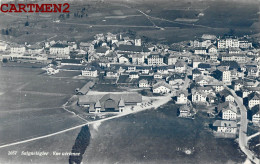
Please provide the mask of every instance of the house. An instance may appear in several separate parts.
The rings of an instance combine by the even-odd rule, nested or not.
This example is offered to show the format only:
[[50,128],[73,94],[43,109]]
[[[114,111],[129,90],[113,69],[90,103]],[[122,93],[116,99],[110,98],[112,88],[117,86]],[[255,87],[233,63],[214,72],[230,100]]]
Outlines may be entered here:
[[248,97],[248,95],[255,92],[259,94],[260,94],[260,87],[255,87],[249,86],[251,87],[247,86],[245,86],[241,89],[243,93],[241,94],[243,94],[242,97],[244,98]]
[[206,47],[196,47],[194,51],[194,54],[203,54],[203,55],[207,54],[207,50]]
[[204,76],[201,76],[197,77],[194,79],[195,83],[199,84],[200,86],[204,86],[209,84],[205,77]]
[[186,64],[184,62],[178,61],[177,63],[176,61],[175,68],[175,72],[182,73],[184,73],[186,70]]
[[52,45],[50,48],[50,54],[53,55],[57,56],[57,58],[66,59],[70,58],[69,57],[70,50],[69,49],[68,45],[62,44],[57,43],[57,44]]
[[225,89],[221,91],[220,90],[219,94],[223,102],[234,102],[234,98],[230,92],[231,91],[229,91]]
[[129,60],[128,55],[121,55],[118,59],[120,64],[129,64]]
[[0,51],[5,51],[6,50],[8,45],[6,43],[2,42],[0,42]]
[[212,87],[208,86],[203,86],[205,87],[196,87],[196,89],[203,92],[208,95],[209,94],[214,94]]
[[245,49],[252,48],[252,42],[247,41],[249,40],[243,39],[241,40],[239,40],[239,48]]
[[152,90],[153,88],[153,93],[158,93],[162,94],[169,93],[171,92],[172,88],[169,84],[163,81],[159,82],[155,84],[154,83]]
[[260,122],[260,106],[259,104],[257,108],[252,114],[252,121],[254,124],[258,124],[259,126]]
[[223,70],[225,71],[222,71],[222,80],[223,84],[227,85],[231,85],[231,71],[227,70]]
[[21,45],[11,45],[10,48],[11,54],[24,54],[26,50],[25,46]]
[[109,48],[105,46],[100,46],[102,47],[97,47],[99,48],[95,49],[95,53],[99,56],[104,56],[108,54],[109,52]]
[[35,44],[35,45],[28,46],[27,48],[27,52],[30,54],[41,54],[43,52],[44,48],[42,46],[38,45]]
[[235,47],[239,47],[239,42],[237,38],[227,37],[228,38],[218,40],[218,48],[224,49],[223,48]]
[[126,106],[134,106],[139,105],[142,101],[142,97],[140,94],[136,93],[114,93],[112,92],[107,94],[90,95],[90,94],[79,96],[78,104],[79,106],[88,107],[89,113],[112,112],[123,112]]
[[180,106],[180,108],[178,110],[178,117],[181,117],[186,118],[190,116],[191,116],[191,107],[185,104],[185,105]]
[[204,92],[194,89],[192,91],[192,102],[195,103],[205,103],[207,98],[206,92],[205,94]]
[[193,69],[192,72],[192,80],[196,80],[194,79],[202,75],[201,71],[200,70],[196,68],[197,69]]
[[211,65],[206,63],[200,63],[199,65],[198,63],[198,68],[197,69],[201,70],[199,71],[203,71],[210,70],[211,69]]
[[241,49],[237,47],[229,47],[228,50],[228,54],[239,54],[241,51]]
[[158,73],[165,74],[169,74],[168,66],[159,66],[155,68],[156,72]]
[[132,54],[143,53],[149,53],[149,50],[145,47],[142,46],[128,45],[121,44],[116,50],[118,53],[118,54],[122,54],[123,52],[123,54],[128,53]]
[[222,119],[227,120],[236,120],[237,118],[237,109],[236,105],[232,102],[225,102],[223,103],[218,105],[218,107],[217,107],[219,112],[221,112],[222,118]]
[[147,81],[149,80],[143,79],[139,81],[139,88],[149,88],[150,86],[149,82]]
[[248,106],[250,109],[256,105],[259,105],[260,103],[260,94],[255,92],[251,93],[248,95]]
[[233,88],[235,91],[239,91],[244,85],[244,84],[243,80],[239,79],[240,80],[233,80],[232,83]]
[[148,65],[163,65],[164,64],[163,60],[163,56],[159,54],[155,53],[151,54],[150,54],[147,59],[148,63]]
[[246,63],[247,59],[246,55],[244,54],[231,54],[227,55],[222,55],[221,60],[224,61],[234,61],[238,63]]
[[144,55],[142,54],[133,54],[132,57],[132,64],[140,65],[144,64]]
[[129,74],[129,78],[132,79],[138,79],[139,77],[138,73],[136,72],[130,72]]
[[163,77],[161,73],[154,73],[153,77],[155,78],[153,79],[162,79]]
[[119,77],[119,73],[118,72],[114,70],[115,71],[111,70],[107,70],[109,71],[106,71],[105,76],[107,78],[118,78]]
[[173,54],[169,54],[171,55],[168,55],[167,62],[168,65],[175,65],[176,61],[177,63],[178,58],[179,57]]
[[152,71],[152,67],[150,66],[139,66],[138,69],[140,70],[142,74],[146,74],[146,75],[150,73]]
[[180,90],[182,91],[178,91],[177,94],[177,99],[176,104],[187,104],[188,98],[188,94],[187,90]]
[[132,65],[128,66],[127,67],[127,72],[136,72],[136,66],[130,66]]
[[215,131],[216,133],[229,134],[236,134],[237,132],[237,126],[236,121],[222,120],[216,120],[213,124],[213,126],[216,131]]
[[216,46],[212,45],[210,45],[207,50],[208,52],[208,53],[212,54],[216,54],[218,50]]
[[95,67],[87,67],[83,70],[82,71],[82,76],[95,77],[99,76],[98,75],[98,72],[96,68],[95,70]]

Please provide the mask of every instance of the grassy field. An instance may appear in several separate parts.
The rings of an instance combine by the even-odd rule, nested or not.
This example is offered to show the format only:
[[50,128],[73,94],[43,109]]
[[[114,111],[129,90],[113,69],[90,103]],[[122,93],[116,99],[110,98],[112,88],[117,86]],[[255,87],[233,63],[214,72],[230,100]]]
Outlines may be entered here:
[[[203,164],[208,163],[212,163],[216,164],[221,163],[241,163],[245,160],[245,156],[241,153],[237,144],[233,139],[216,139],[208,128],[208,124],[213,121],[208,119],[204,114],[200,113],[195,120],[178,118],[176,115],[177,106],[171,102],[156,110],[150,110],[113,120],[107,121],[101,124],[98,129],[90,126],[91,137],[90,142],[85,151],[85,146],[77,149],[84,149],[83,163],[141,163],[199,163]],[[85,128],[83,128],[48,138],[2,149],[0,149],[0,154],[6,154],[8,150],[29,151],[34,151],[38,150],[50,152],[57,151],[70,151],[75,143],[76,138],[78,138],[76,143],[87,141],[89,136],[87,134],[84,139]],[[31,161],[39,163],[66,163],[69,157],[56,157],[51,155],[46,158],[37,156],[25,157],[20,155],[14,156],[0,156],[1,161],[18,161],[24,163]],[[189,149],[191,153],[184,153]]]
[[[146,36],[156,41],[158,37],[170,43],[182,41],[206,33],[222,35],[228,32],[231,28],[235,30],[235,35],[242,35],[255,33],[259,32],[257,26],[251,27],[255,22],[260,21],[257,12],[259,11],[258,4],[254,3],[224,2],[217,2],[205,1],[199,2],[165,1],[164,3],[147,1],[139,2],[113,2],[89,1],[87,2],[76,2],[72,3],[70,8],[71,12],[68,16],[64,14],[64,18],[59,18],[59,14],[50,14],[46,15],[42,14],[37,15],[29,13],[23,15],[12,13],[8,15],[1,13],[0,18],[1,28],[12,28],[14,36],[8,36],[4,35],[0,37],[7,40],[23,43],[25,41],[32,43],[50,38],[56,40],[69,40],[86,41],[91,40],[96,33],[102,33],[111,32],[116,33],[131,30],[135,31],[142,36]],[[165,19],[172,21],[178,19],[198,19],[198,22],[170,22],[154,19],[148,20],[147,17],[137,10],[140,10],[153,17]],[[153,23],[157,26],[164,27],[164,30],[153,28]],[[27,20],[28,15],[29,26],[23,26]],[[78,13],[82,14],[82,17],[73,16]],[[61,23],[54,23],[58,18]],[[198,14],[204,14],[202,17]],[[200,25],[196,27],[192,25]],[[187,35],[188,37],[182,36]]]
[[0,72],[1,79],[0,86],[0,105],[1,103],[0,112],[0,145],[34,137],[54,132],[68,128],[82,123],[83,121],[60,107],[74,94],[74,90],[83,86],[87,80],[76,80],[68,77],[64,78],[64,77],[55,78],[43,74],[41,69],[37,68],[11,67],[1,67]]

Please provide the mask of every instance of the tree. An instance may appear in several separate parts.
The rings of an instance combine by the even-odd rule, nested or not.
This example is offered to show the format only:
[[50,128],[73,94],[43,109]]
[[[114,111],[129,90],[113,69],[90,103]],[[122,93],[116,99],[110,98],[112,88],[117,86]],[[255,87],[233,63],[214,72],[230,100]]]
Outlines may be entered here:
[[29,26],[29,22],[27,20],[25,23],[25,26]]
[[5,58],[3,58],[2,62],[5,63],[7,63],[9,61]]

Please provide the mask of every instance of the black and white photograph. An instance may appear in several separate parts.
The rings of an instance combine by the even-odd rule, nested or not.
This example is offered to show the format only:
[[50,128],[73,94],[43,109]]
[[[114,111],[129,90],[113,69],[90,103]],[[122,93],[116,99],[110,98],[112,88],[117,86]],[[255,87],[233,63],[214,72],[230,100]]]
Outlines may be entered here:
[[0,0],[0,164],[260,164],[260,0]]

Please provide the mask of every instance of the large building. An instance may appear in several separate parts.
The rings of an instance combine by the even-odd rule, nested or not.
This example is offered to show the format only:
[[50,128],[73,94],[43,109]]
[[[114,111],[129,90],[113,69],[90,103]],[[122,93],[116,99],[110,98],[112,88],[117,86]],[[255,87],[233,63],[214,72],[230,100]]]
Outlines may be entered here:
[[164,64],[163,60],[163,56],[159,54],[150,54],[148,57],[147,62],[148,60],[148,65],[163,65]]
[[104,94],[90,95],[81,95],[79,96],[78,105],[85,107],[87,107],[90,113],[110,112],[123,112],[126,106],[132,106],[139,105],[142,101],[142,97],[140,94],[136,93],[120,93],[114,92],[116,93],[111,92],[113,93]]
[[222,74],[222,80],[223,84],[228,85],[232,84],[231,83],[231,71],[227,70],[225,71],[223,71]]
[[236,134],[237,132],[237,125],[235,121],[221,120],[217,120],[213,123],[213,127],[216,128],[216,132],[219,133],[226,134],[224,133],[231,134]]
[[67,45],[59,44],[55,44],[51,47],[50,48],[50,54],[53,55],[57,55],[57,57],[62,58],[69,58],[70,51],[68,46]]
[[238,39],[234,38],[224,38],[226,39],[222,39],[218,40],[218,48],[223,48],[221,49],[225,48],[234,47],[239,47],[239,43]]
[[24,54],[26,50],[25,46],[19,45],[11,45],[10,50],[11,48],[11,54]]

